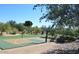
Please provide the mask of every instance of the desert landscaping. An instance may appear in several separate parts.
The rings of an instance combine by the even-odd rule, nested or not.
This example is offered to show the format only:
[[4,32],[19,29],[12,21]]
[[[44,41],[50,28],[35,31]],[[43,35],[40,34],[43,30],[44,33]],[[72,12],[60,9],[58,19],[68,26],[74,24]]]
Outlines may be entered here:
[[50,42],[50,40],[49,38],[47,43],[45,43],[45,38],[37,37],[30,37],[32,38],[28,37],[29,38],[25,37],[27,38],[13,39],[8,39],[0,40],[1,41],[0,44],[0,54],[5,54],[3,53],[8,54],[72,54],[70,53],[78,54],[79,52],[79,47],[78,49],[79,45],[79,41],[77,40],[73,42],[69,43],[62,43]]
[[1,6],[0,13],[1,13],[0,16],[0,54],[79,54],[79,5],[73,4],[67,4],[69,5],[65,4],[34,4],[36,5],[30,4],[13,4],[11,5],[7,4],[7,5],[3,4],[4,5],[0,5]]

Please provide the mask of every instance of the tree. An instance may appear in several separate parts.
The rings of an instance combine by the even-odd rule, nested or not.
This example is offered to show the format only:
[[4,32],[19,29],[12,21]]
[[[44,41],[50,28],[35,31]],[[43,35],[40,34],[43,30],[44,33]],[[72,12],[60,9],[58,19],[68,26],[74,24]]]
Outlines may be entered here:
[[12,20],[8,21],[10,22],[6,22],[8,23],[12,26],[10,27],[16,27],[16,22]]
[[1,36],[4,31],[4,24],[2,23],[0,23],[0,34]]
[[34,24],[30,21],[25,21],[24,26],[25,26],[28,33],[31,33],[31,29],[32,31],[31,26]]
[[48,34],[48,27],[46,30],[46,35],[45,42],[47,42]]
[[20,23],[16,25],[16,27],[18,30],[19,31],[24,31],[25,27],[22,23]]
[[5,23],[0,23],[0,28],[1,36],[3,32],[7,32],[7,33],[11,32],[12,29],[11,28],[10,24],[7,23],[3,24]]
[[40,34],[44,34],[46,31],[46,26],[43,25],[41,28],[42,29],[42,33]]
[[40,29],[37,25],[36,27],[33,27],[33,30],[34,34],[38,34],[41,33],[41,27]]
[[[43,14],[44,15],[40,17],[40,20],[45,19],[47,20],[45,21],[52,21],[53,23],[52,24],[53,28],[55,25],[55,27],[60,26],[64,26],[65,27],[66,26],[70,28],[74,27],[79,26],[79,21],[78,23],[79,19],[79,5],[73,5],[69,4],[71,5],[61,4],[38,4],[34,6],[34,10],[36,7],[41,7]],[[44,12],[45,10],[47,12]],[[44,7],[44,11],[43,10]]]
[[47,42],[48,34],[49,30],[49,26],[48,29],[46,26],[42,26],[42,34],[44,34],[44,31],[46,33],[45,42]]
[[75,5],[69,4],[71,5],[63,4],[38,4],[34,6],[34,9],[36,9],[36,7],[40,7],[41,8],[41,12],[43,12],[43,16],[41,16],[39,20],[46,19],[46,21],[51,21],[52,23],[52,28],[56,27],[54,28],[59,27],[65,27],[63,28],[68,27],[69,29],[73,29],[75,27],[79,27],[79,5]]
[[30,21],[25,21],[24,26],[29,27],[30,27],[34,24]]
[[12,30],[12,28],[10,24],[9,23],[5,23],[3,27],[3,28],[5,32],[10,33]]
[[16,25],[16,28],[19,29],[17,30],[21,32],[22,36],[23,39],[24,34],[26,31],[25,30],[25,26],[21,23],[20,23]]

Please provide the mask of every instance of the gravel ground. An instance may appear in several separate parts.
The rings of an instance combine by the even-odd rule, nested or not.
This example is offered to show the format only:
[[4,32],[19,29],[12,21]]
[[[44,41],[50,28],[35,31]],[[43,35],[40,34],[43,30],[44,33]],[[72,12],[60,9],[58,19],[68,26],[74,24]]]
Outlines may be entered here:
[[76,42],[68,43],[60,44],[56,44],[56,47],[48,50],[48,51],[42,53],[47,54],[79,54],[79,41],[74,41]]

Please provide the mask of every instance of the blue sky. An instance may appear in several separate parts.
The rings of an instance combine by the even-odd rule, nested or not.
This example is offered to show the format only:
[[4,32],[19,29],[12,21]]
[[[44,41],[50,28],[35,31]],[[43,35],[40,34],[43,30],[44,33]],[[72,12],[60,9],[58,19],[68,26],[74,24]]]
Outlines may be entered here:
[[49,22],[45,22],[45,20],[42,20],[42,22],[39,22],[39,19],[42,15],[41,11],[39,10],[41,9],[33,10],[33,6],[35,5],[29,4],[0,4],[0,22],[6,22],[10,20],[13,20],[17,22],[18,23],[23,23],[28,20],[32,21],[33,22],[33,26],[39,26],[39,27],[43,25],[49,26],[50,25],[52,24]]

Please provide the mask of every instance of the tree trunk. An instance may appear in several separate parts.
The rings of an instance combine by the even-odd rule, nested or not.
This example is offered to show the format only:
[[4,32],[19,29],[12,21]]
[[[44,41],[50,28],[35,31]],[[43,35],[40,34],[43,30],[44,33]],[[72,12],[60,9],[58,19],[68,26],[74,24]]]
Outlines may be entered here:
[[23,38],[23,33],[22,35],[22,40]]
[[1,31],[0,35],[3,35],[3,31]]
[[47,42],[48,35],[48,31],[46,31],[46,35],[45,42]]
[[24,32],[22,32],[21,34],[22,36],[22,40],[23,38]]

